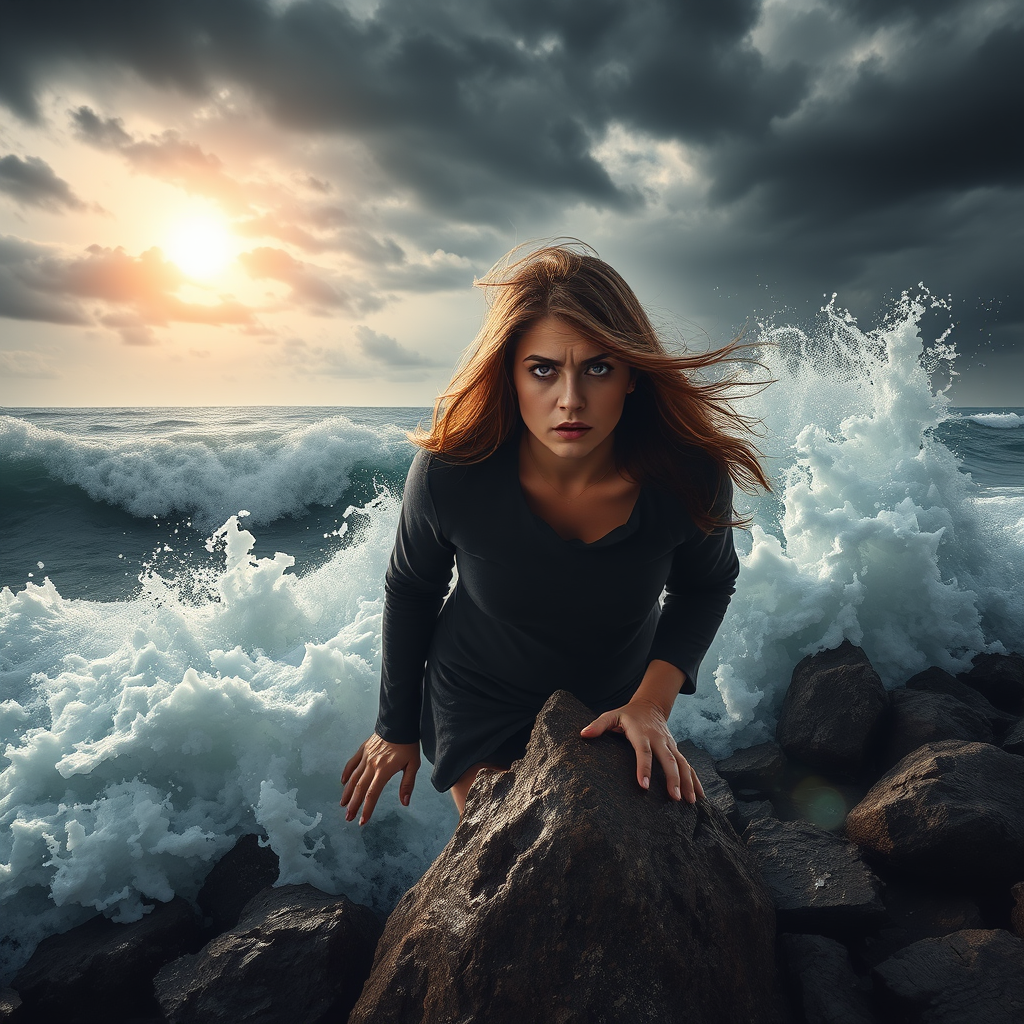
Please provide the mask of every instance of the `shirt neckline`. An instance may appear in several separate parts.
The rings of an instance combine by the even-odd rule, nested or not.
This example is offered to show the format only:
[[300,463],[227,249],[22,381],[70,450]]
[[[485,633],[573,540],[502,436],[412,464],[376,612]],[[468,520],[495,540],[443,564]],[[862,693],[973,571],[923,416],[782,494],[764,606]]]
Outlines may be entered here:
[[587,550],[606,546],[618,542],[635,533],[638,527],[641,502],[644,498],[646,489],[642,483],[626,522],[617,526],[601,537],[591,542],[584,541],[580,538],[563,538],[550,523],[531,509],[521,485],[518,469],[518,435],[515,441],[507,445],[508,451],[507,455],[511,479],[522,511],[535,525],[540,532],[544,532],[560,544]]

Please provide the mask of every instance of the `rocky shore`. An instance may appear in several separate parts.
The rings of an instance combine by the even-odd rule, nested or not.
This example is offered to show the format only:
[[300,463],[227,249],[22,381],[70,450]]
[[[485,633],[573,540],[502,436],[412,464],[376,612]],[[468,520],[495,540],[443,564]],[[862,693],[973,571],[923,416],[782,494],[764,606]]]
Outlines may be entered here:
[[567,693],[554,694],[539,718],[526,757],[506,773],[481,773],[458,829],[439,857],[383,923],[367,908],[307,886],[275,886],[277,857],[254,836],[244,836],[211,872],[195,906],[175,898],[129,926],[98,919],[43,942],[0,997],[0,1024],[199,1024],[345,1024],[411,1022],[686,1022],[690,1024],[1020,1024],[1024,1019],[1024,657],[981,654],[959,678],[931,668],[887,693],[862,651],[848,643],[798,664],[782,710],[775,740],[716,761],[691,743],[683,747],[705,786],[706,798],[693,807],[669,801],[657,776],[646,794],[633,783],[634,753],[622,737],[579,740],[590,713]]

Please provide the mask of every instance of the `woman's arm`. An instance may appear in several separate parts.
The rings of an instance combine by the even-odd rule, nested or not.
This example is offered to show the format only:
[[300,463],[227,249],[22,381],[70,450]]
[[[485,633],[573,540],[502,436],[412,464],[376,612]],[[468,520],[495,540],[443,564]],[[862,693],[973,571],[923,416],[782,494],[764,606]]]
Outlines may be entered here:
[[[720,626],[734,590],[739,567],[730,527],[699,535],[676,550],[666,584],[662,613],[649,654],[649,663],[640,685],[627,705],[603,714],[580,733],[589,739],[608,731],[624,733],[636,750],[638,783],[648,789],[654,756],[664,768],[669,794],[676,800],[685,799],[691,803],[705,794],[696,773],[679,751],[667,723],[676,697],[681,692],[694,693],[698,668]],[[731,515],[732,483],[726,476],[713,509],[723,519]]]
[[346,820],[353,821],[362,806],[360,825],[368,821],[384,786],[398,771],[404,773],[398,796],[405,806],[409,803],[420,762],[419,727],[424,666],[439,611],[450,584],[455,549],[444,536],[429,492],[428,455],[418,452],[408,473],[395,545],[385,577],[385,598],[382,628],[382,666],[379,711],[374,734],[364,742],[346,764],[340,781],[345,785],[340,804],[346,808]]

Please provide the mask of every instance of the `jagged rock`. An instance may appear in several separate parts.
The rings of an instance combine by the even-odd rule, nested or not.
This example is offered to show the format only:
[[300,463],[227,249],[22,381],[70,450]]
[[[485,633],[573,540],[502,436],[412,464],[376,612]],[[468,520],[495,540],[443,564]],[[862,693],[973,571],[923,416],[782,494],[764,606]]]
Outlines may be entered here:
[[896,690],[890,695],[891,703],[890,723],[881,762],[883,769],[888,770],[910,753],[926,743],[949,739],[989,743],[994,739],[989,721],[977,711],[949,695],[921,690]]
[[982,693],[993,705],[1002,710],[1018,715],[1024,712],[1024,656],[1015,653],[1010,655],[988,654],[977,654],[973,660],[971,670],[957,677],[960,681]]
[[808,822],[801,821],[783,822],[767,817],[751,822],[746,831],[747,847],[755,857],[774,900],[780,929],[791,931],[841,935],[869,930],[884,920],[885,911],[879,895],[882,885],[863,861],[857,847],[838,836]]
[[882,897],[888,915],[885,923],[877,932],[865,938],[861,951],[862,958],[870,967],[879,964],[900,950],[922,939],[942,937],[959,931],[986,927],[976,901],[966,894],[947,891],[945,887],[928,887],[889,879]]
[[348,1023],[483,1021],[505,1024],[542,1019],[547,1024],[634,1022],[765,1022],[787,1019],[779,999],[774,963],[774,913],[753,862],[721,813],[706,799],[690,805],[669,800],[657,761],[649,792],[635,785],[635,752],[622,736],[606,735],[588,742],[578,735],[594,714],[569,694],[559,690],[548,700],[537,719],[526,755],[507,772],[482,772],[471,790],[464,815],[450,843],[389,917],[372,972]]
[[732,787],[733,791],[746,790],[765,796],[771,794],[785,767],[786,761],[785,754],[777,743],[769,741],[752,747],[736,751],[729,757],[717,762],[717,773]]
[[773,805],[768,801],[746,801],[738,800],[736,803],[739,831],[742,836],[752,821],[764,818],[777,818]]
[[951,878],[980,888],[1017,881],[1024,853],[1024,760],[988,744],[948,740],[926,744],[909,755],[874,785],[861,802],[847,815],[846,836],[900,871],[921,872],[946,881]]
[[911,677],[906,683],[906,689],[946,694],[971,707],[988,721],[995,737],[1002,736],[1017,721],[1014,716],[995,707],[982,693],[960,681],[949,673],[936,667],[932,667]]
[[1002,749],[1012,754],[1024,756],[1024,719],[1021,719],[1016,725],[1009,730],[1004,739],[1002,745]]
[[0,1024],[15,1024],[21,1014],[17,1013],[22,1005],[22,1001],[18,993],[14,990],[10,988],[0,989]]
[[1017,1024],[1024,1020],[1024,942],[1007,931],[974,929],[961,931],[942,938],[923,939],[895,954],[872,971],[893,1019],[912,1024]]
[[233,847],[217,863],[209,873],[197,898],[200,908],[210,920],[212,930],[217,934],[235,926],[245,905],[257,894],[274,884],[279,875],[279,858],[269,846],[261,846],[258,835],[246,835],[239,838]]
[[1014,885],[1011,890],[1011,894],[1014,901],[1014,905],[1011,911],[1011,925],[1013,930],[1018,937],[1024,939],[1024,881]]
[[381,925],[373,911],[342,896],[331,896],[307,884],[266,889],[248,902],[236,928],[216,937],[198,953],[168,964],[155,978],[156,996],[169,1024],[292,1024],[297,1021],[308,1024],[344,1021],[368,973]]
[[869,987],[854,971],[846,948],[837,941],[823,936],[800,934],[781,934],[779,938],[789,978],[790,987],[796,997],[794,1001],[802,1007],[806,1024],[878,1024],[870,1008]]
[[677,740],[677,747],[696,772],[703,788],[706,799],[710,802],[739,830],[740,826],[735,798],[728,784],[719,774],[714,760],[708,752],[688,740]]
[[863,651],[845,640],[840,647],[804,658],[796,667],[781,710],[776,737],[786,755],[812,767],[849,778],[860,778],[871,762],[889,704],[888,695]]
[[75,1024],[79,1022],[106,1022],[157,1014],[152,991],[152,978],[164,964],[198,948],[202,941],[199,923],[188,903],[179,897],[165,904],[158,904],[139,921],[120,925],[100,916],[64,933],[44,939],[10,984],[22,997],[24,1019]]

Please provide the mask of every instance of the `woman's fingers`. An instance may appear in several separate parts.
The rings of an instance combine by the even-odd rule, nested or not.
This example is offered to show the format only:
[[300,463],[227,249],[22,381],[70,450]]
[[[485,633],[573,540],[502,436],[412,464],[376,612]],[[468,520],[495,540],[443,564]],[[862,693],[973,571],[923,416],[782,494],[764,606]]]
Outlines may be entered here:
[[666,741],[658,748],[658,759],[665,773],[668,793],[672,799],[679,800],[686,796],[688,801],[693,802],[687,795],[688,774],[684,778],[674,745],[671,741]]
[[619,713],[616,711],[610,711],[604,713],[584,728],[581,732],[581,736],[592,738],[600,735],[607,731],[611,731],[622,732]]
[[415,777],[419,766],[419,762],[411,762],[404,767],[399,793],[400,801],[405,806],[409,805],[415,782]]

